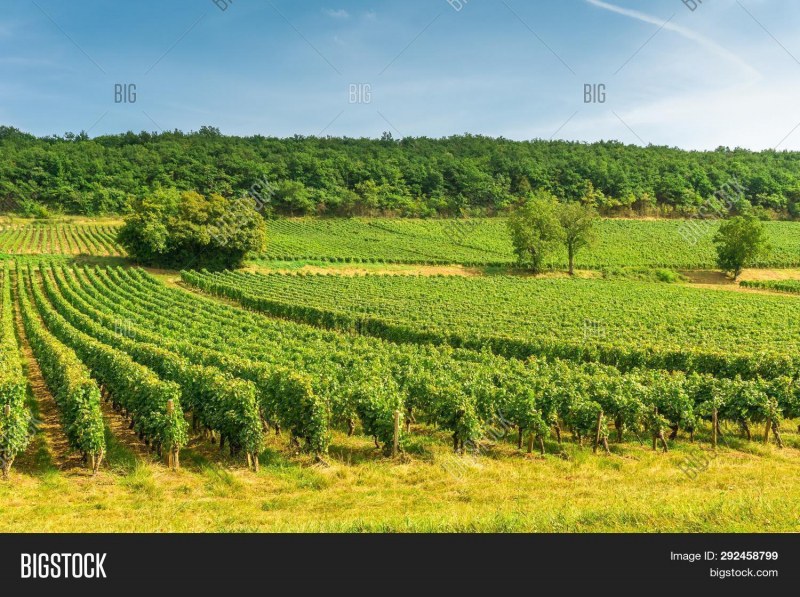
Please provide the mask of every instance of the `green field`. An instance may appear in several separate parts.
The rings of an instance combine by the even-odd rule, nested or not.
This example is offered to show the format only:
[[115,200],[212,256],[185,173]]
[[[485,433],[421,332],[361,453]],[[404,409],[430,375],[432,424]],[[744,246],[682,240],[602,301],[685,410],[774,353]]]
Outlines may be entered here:
[[[403,263],[484,265],[499,264],[510,265],[514,260],[512,244],[503,218],[452,220],[376,219],[314,219],[308,218],[269,221],[268,248],[262,259],[285,260],[316,260],[360,262],[374,261]],[[681,269],[714,268],[714,250],[712,239],[717,227],[716,222],[669,220],[629,220],[611,219],[601,221],[597,227],[595,244],[577,255],[576,266],[583,269],[597,269],[615,267],[661,267]],[[800,265],[800,222],[766,222],[771,252],[758,266],[787,267]],[[563,269],[566,265],[566,253],[553,257],[549,266]]]
[[[289,220],[272,222],[270,245],[318,246],[316,268],[326,274],[204,273],[138,269],[124,257],[107,222],[26,223],[0,232],[0,246],[7,254],[1,280],[4,372],[0,392],[10,411],[0,410],[0,451],[14,454],[9,480],[0,484],[0,529],[12,531],[621,531],[797,530],[795,468],[800,452],[800,388],[793,378],[800,365],[797,297],[759,292],[738,292],[586,274],[573,280],[556,273],[537,278],[513,275],[503,220],[440,221],[434,220]],[[709,267],[682,243],[677,222],[605,220],[590,258],[604,248],[608,266],[632,267],[644,275],[650,266]],[[769,223],[770,236],[791,255],[793,223]],[[419,266],[438,261],[495,265],[477,270]],[[314,254],[278,254],[298,266]],[[399,275],[351,275],[354,268]],[[283,268],[287,263],[270,259],[269,268]],[[437,275],[455,269],[465,276]]]
[[0,224],[0,255],[68,255],[121,256],[126,253],[115,239],[120,226],[101,222],[96,224],[90,223],[56,223]]
[[[625,367],[641,365],[701,371],[724,375],[790,374],[797,368],[800,339],[796,322],[800,316],[800,304],[792,297],[719,291],[656,283],[605,280],[535,279],[507,276],[473,277],[443,276],[404,276],[260,275],[227,272],[205,276],[228,296],[249,299],[246,304],[274,314],[347,329],[358,329],[394,340],[427,340],[478,349],[487,346],[506,356],[553,356],[581,360],[596,360]],[[340,317],[326,317],[327,312]]]

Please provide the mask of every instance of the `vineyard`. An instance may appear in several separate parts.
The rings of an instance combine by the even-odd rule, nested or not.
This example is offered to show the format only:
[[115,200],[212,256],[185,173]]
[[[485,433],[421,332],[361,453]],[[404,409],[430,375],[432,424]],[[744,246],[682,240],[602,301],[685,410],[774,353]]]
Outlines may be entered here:
[[626,369],[643,366],[736,377],[791,375],[797,370],[800,341],[795,322],[800,314],[800,304],[788,297],[723,292],[664,284],[601,280],[537,280],[507,276],[468,278],[453,276],[355,276],[305,275],[183,272],[184,280],[205,290],[240,300],[245,306],[270,314],[344,330],[354,330],[400,342],[429,342],[479,350],[486,348],[507,357],[525,358],[535,356],[604,363]]
[[[204,434],[257,471],[266,433],[286,432],[290,443],[324,461],[333,430],[368,435],[386,455],[398,455],[418,426],[429,427],[449,436],[456,454],[474,451],[491,427],[499,425],[517,438],[517,446],[546,453],[552,435],[560,443],[568,439],[607,451],[611,426],[617,443],[647,436],[663,450],[684,431],[692,440],[697,432],[716,439],[721,420],[736,424],[752,437],[752,426],[763,425],[782,446],[780,425],[783,418],[800,416],[800,389],[792,377],[777,375],[770,379],[723,379],[704,375],[631,368],[626,373],[608,366],[539,359],[511,360],[486,353],[344,335],[290,322],[273,320],[165,286],[141,270],[30,264],[13,272],[25,331],[58,404],[70,444],[97,468],[105,450],[99,406],[101,397],[111,403],[150,448],[178,468],[180,451],[194,434]],[[25,413],[13,402],[14,414],[24,425]]]
[[3,225],[0,229],[0,254],[11,255],[78,255],[121,256],[125,254],[124,250],[118,243],[116,239],[118,227],[109,225],[79,224],[28,224],[24,225]]
[[781,280],[779,281],[743,281],[740,283],[742,287],[769,290],[780,292],[796,294],[800,294],[800,280]]
[[[274,220],[269,223],[268,250],[263,259],[288,261],[305,260],[351,263],[368,262],[483,265],[508,265],[514,262],[511,240],[504,219],[496,218],[415,220],[411,219],[307,219]],[[717,228],[717,222],[698,220],[659,220],[655,221],[610,219],[599,221],[595,244],[577,255],[576,266],[581,269],[598,269],[620,267],[659,267],[683,269],[714,268],[714,250],[712,240]],[[769,258],[756,265],[763,267],[786,267],[800,265],[800,224],[792,222],[766,222],[771,251]],[[549,266],[563,269],[567,261],[565,252],[550,261]]]
[[[470,266],[512,266],[515,260],[504,218],[444,219],[337,219],[307,218],[270,220],[268,224],[268,247],[266,253],[252,256],[254,261],[315,261],[333,263],[460,264]],[[674,220],[628,220],[610,219],[599,221],[595,244],[577,254],[576,266],[581,269],[646,268],[704,269],[714,268],[714,251],[712,241],[717,223]],[[0,226],[0,255],[62,255],[125,256],[125,251],[115,239],[120,226],[112,223],[34,223]],[[768,258],[754,265],[760,267],[800,267],[800,224],[793,222],[765,222],[771,250]],[[565,252],[548,261],[548,267],[563,269],[567,263]]]
[[[72,495],[69,508],[52,507],[60,528],[82,528],[75,511],[92,520],[94,504],[114,508],[118,518],[101,516],[108,529],[208,530],[208,507],[226,512],[218,529],[433,530],[637,530],[654,517],[672,528],[705,529],[714,524],[735,530],[743,514],[711,500],[717,479],[747,479],[765,486],[792,484],[800,446],[800,395],[796,298],[774,294],[714,291],[682,285],[603,279],[557,279],[510,276],[361,276],[195,271],[152,273],[134,266],[49,258],[62,250],[42,228],[37,236],[1,237],[7,248],[29,256],[1,262],[0,451],[6,483],[0,484],[0,516],[9,528],[26,528],[23,513],[35,518],[39,497],[80,487],[92,500]],[[792,500],[779,492],[758,506],[743,492],[740,504],[779,521],[777,529],[795,529]],[[648,504],[649,485],[695,509],[681,514]],[[577,477],[582,488],[573,510],[559,514],[552,487],[568,493]],[[104,227],[72,223],[47,230],[72,230],[72,240]],[[698,486],[691,486],[707,460],[719,458],[718,469]],[[416,511],[411,521],[396,517],[389,495]],[[174,517],[174,508],[153,498],[165,495],[196,518]],[[610,483],[635,500],[601,498]],[[122,255],[111,235],[106,254]],[[126,520],[131,506],[142,515],[135,521]],[[499,506],[503,520],[486,516]],[[360,514],[343,516],[339,504]],[[546,502],[551,516],[536,512]],[[73,465],[80,473],[61,477]]]

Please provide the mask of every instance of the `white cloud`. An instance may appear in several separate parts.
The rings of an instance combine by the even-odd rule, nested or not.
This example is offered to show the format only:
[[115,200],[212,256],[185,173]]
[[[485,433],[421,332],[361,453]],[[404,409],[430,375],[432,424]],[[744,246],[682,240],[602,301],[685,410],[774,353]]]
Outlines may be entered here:
[[634,10],[621,7],[599,0],[585,0],[590,4],[599,8],[657,26],[691,40],[703,46],[718,56],[735,64],[745,71],[751,79],[756,79],[761,76],[757,70],[744,60],[712,40],[689,28],[674,23],[670,21],[665,24],[663,19]]
[[350,13],[344,9],[325,9],[323,12],[328,16],[335,19],[350,19]]

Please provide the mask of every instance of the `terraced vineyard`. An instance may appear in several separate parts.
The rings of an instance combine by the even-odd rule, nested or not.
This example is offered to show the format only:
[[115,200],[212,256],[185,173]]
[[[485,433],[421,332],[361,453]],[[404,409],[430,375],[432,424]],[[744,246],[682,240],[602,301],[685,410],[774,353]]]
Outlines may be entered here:
[[87,224],[29,224],[25,225],[7,225],[0,227],[0,255],[79,255],[122,256],[126,253],[116,240],[118,226]]
[[[452,220],[373,219],[314,219],[273,220],[269,224],[269,244],[264,259],[279,260],[311,260],[349,262],[385,262],[430,264],[507,265],[514,261],[511,242],[503,218]],[[613,267],[661,267],[683,269],[714,268],[714,249],[711,241],[717,228],[716,222],[663,220],[653,221],[629,220],[602,220],[598,226],[596,245],[579,253],[576,262],[577,268],[594,269]],[[786,267],[800,265],[800,222],[767,222],[766,226],[772,250],[769,257],[757,266]],[[549,266],[564,268],[567,262],[565,253],[554,257]]]
[[490,347],[494,352],[510,357],[546,356],[581,361],[599,361],[626,369],[639,366],[706,372],[723,376],[793,374],[800,363],[800,336],[796,323],[800,315],[800,303],[791,297],[724,292],[661,284],[600,280],[538,280],[506,276],[475,278],[299,275],[234,273],[202,274],[183,272],[184,281],[206,290],[240,300],[244,305],[271,314],[336,328],[351,329],[397,341],[431,342],[475,349]]

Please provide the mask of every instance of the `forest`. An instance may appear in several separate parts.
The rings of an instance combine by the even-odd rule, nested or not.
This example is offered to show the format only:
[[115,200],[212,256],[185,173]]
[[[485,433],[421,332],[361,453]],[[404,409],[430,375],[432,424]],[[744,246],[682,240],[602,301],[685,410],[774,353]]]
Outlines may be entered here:
[[564,201],[590,201],[603,215],[682,217],[755,209],[762,217],[786,219],[800,216],[800,152],[720,148],[703,152],[656,146],[643,147],[611,141],[591,143],[540,140],[520,141],[469,135],[440,138],[394,138],[387,132],[379,139],[294,136],[290,138],[225,136],[215,127],[203,127],[197,132],[128,133],[91,138],[84,132],[38,138],[12,127],[0,126],[0,209],[38,218],[56,213],[90,216],[128,214],[134,201],[145,198],[160,188],[236,197],[257,192],[267,205],[265,215],[391,216],[414,217],[502,215],[531,190],[546,189]]

